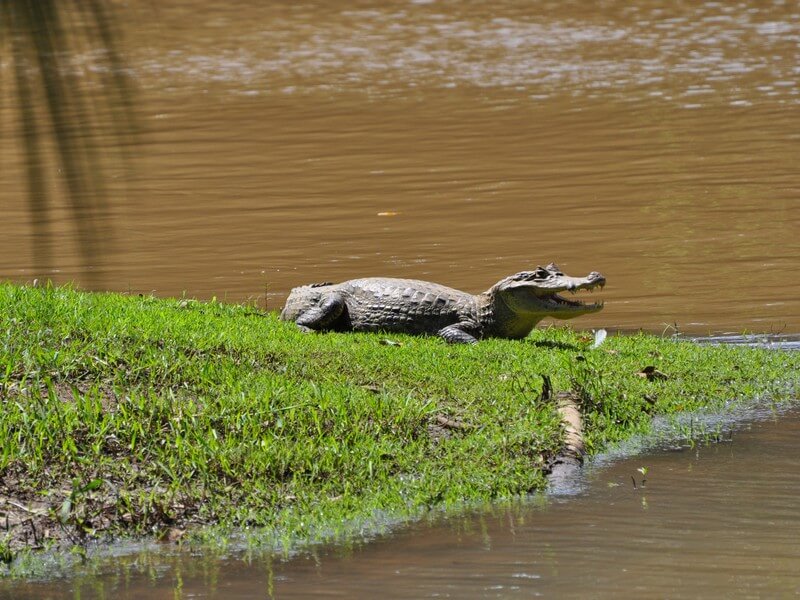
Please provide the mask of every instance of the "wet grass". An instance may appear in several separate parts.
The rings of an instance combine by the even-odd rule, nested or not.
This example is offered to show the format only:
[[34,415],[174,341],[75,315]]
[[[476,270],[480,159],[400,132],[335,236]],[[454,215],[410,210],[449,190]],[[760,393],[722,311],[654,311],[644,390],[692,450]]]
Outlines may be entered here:
[[778,401],[795,393],[800,354],[727,346],[704,346],[647,335],[610,336],[600,348],[592,348],[592,336],[561,328],[538,329],[525,341],[486,340],[475,346],[450,346],[437,339],[353,334],[308,335],[250,307],[177,299],[82,293],[70,289],[0,284],[0,558],[9,563],[20,550],[61,544],[80,548],[91,540],[143,535],[176,539],[203,538],[203,532],[252,527],[277,539],[302,540],[333,533],[379,512],[400,517],[461,503],[513,498],[544,487],[548,462],[560,448],[563,432],[553,403],[541,395],[545,375],[555,390],[575,390],[581,399],[588,447],[592,453],[649,428],[651,417],[720,406],[761,396]]

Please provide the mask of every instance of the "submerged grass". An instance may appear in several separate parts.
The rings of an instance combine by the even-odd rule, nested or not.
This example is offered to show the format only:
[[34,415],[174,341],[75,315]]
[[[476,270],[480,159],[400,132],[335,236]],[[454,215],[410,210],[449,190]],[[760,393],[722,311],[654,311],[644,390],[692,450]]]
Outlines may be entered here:
[[559,451],[563,433],[553,402],[541,396],[545,375],[556,389],[577,391],[584,413],[587,447],[593,452],[648,429],[652,416],[716,407],[761,395],[777,400],[795,392],[800,354],[727,346],[704,346],[642,334],[610,337],[600,348],[591,348],[592,339],[568,329],[539,329],[523,341],[486,340],[475,346],[446,346],[440,339],[358,334],[307,335],[251,307],[149,297],[83,293],[67,288],[0,285],[0,559],[9,563],[20,550],[62,543],[80,546],[90,540],[125,535],[181,536],[186,529],[200,536],[209,529],[252,527],[288,539],[303,539],[379,512],[402,516],[457,503],[511,498],[543,487],[549,459]]

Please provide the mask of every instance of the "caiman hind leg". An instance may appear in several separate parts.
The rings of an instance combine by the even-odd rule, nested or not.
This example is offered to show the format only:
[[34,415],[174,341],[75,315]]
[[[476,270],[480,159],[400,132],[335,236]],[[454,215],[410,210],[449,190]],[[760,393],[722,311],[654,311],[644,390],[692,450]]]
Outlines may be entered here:
[[438,331],[437,335],[443,338],[446,342],[454,344],[458,343],[463,344],[474,344],[478,342],[476,335],[478,329],[475,323],[467,322],[460,322],[455,324],[445,327]]
[[303,312],[295,321],[296,325],[304,332],[318,331],[329,329],[343,313],[345,308],[345,304],[344,300],[340,294],[335,293],[333,294],[328,294],[320,298],[319,304]]

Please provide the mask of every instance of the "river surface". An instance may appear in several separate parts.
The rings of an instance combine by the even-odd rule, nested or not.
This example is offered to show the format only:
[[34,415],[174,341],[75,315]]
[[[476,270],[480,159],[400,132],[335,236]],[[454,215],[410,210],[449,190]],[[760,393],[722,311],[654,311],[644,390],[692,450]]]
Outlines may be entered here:
[[437,518],[402,527],[372,540],[321,548],[286,559],[262,556],[218,558],[153,552],[118,557],[94,573],[76,572],[70,580],[8,584],[0,589],[0,597],[51,600],[65,598],[220,599],[337,597],[342,598],[784,598],[800,596],[800,472],[796,465],[800,441],[800,413],[777,415],[766,411],[749,416],[752,421],[730,425],[712,420],[704,425],[716,444],[672,444],[672,448],[620,460],[609,456],[588,468],[580,487],[568,496],[541,497],[512,508],[494,508]]
[[[294,285],[372,275],[423,278],[478,293],[506,274],[554,261],[573,275],[599,270],[608,278],[605,312],[577,321],[578,326],[660,331],[673,326],[686,333],[800,332],[800,10],[795,2],[640,2],[456,1],[258,2],[237,0],[221,3],[176,0],[166,3],[114,2],[121,57],[134,92],[131,100],[138,136],[118,138],[99,126],[94,133],[106,168],[107,211],[89,218],[97,238],[91,259],[82,258],[80,230],[57,179],[47,179],[53,200],[46,210],[29,210],[24,147],[13,135],[20,129],[10,59],[0,57],[3,96],[0,105],[0,204],[4,225],[0,243],[0,277],[23,281],[46,278],[117,291],[253,301],[276,310]],[[97,47],[74,43],[75,92],[97,95]],[[34,251],[46,221],[51,257],[39,261]],[[105,103],[93,102],[91,118],[102,126]],[[51,160],[45,175],[55,175],[58,164]],[[50,126],[40,106],[41,130]]]

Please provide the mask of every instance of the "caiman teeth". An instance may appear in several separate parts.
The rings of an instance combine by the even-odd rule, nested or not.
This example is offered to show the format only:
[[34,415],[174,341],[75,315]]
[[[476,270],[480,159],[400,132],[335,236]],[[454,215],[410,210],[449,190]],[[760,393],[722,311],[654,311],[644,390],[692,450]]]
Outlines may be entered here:
[[551,295],[551,299],[557,303],[561,304],[565,304],[571,306],[582,306],[586,305],[583,302],[575,300],[569,300],[558,295],[558,294]]
[[602,308],[604,305],[604,300],[592,303],[585,303],[579,300],[569,300],[557,294],[552,294],[549,299],[555,303],[564,306],[564,305],[576,308],[593,308],[591,309]]

